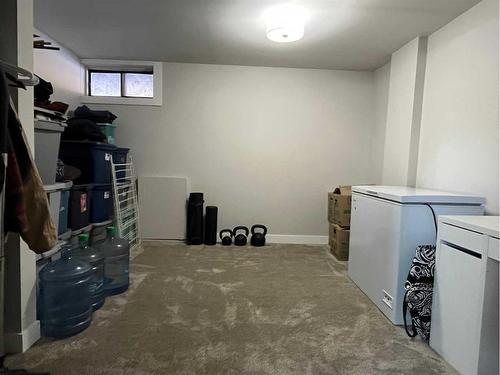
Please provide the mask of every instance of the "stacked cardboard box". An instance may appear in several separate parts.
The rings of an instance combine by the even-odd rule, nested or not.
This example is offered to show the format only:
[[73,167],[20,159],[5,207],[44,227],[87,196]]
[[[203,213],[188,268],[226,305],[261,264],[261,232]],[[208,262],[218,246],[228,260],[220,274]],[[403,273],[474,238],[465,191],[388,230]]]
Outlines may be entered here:
[[332,192],[328,194],[328,209],[329,231],[329,244],[332,254],[339,260],[348,260],[349,250],[349,234],[351,211],[351,186],[340,186]]

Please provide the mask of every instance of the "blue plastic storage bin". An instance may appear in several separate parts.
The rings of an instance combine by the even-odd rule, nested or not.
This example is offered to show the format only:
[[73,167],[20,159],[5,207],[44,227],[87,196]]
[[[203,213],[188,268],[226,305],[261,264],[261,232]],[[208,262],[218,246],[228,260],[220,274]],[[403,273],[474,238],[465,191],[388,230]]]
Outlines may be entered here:
[[74,231],[84,227],[89,224],[89,214],[90,208],[92,184],[87,184],[85,185],[73,185],[70,190],[69,209],[69,213],[68,226]]
[[44,266],[39,273],[39,291],[38,310],[41,326],[41,332],[43,336],[60,338],[74,335],[88,327],[92,319],[92,298],[91,282],[93,274],[91,266],[87,263],[72,257],[70,246],[64,246],[61,252],[61,258]]
[[[127,156],[130,149],[128,148],[118,148],[118,147],[114,150],[113,155],[113,162],[116,164],[123,164],[127,163]],[[126,176],[125,166],[116,166],[116,178],[119,179],[124,179]]]
[[105,184],[111,182],[111,163],[116,146],[104,143],[81,141],[62,141],[60,147],[59,158],[66,164],[71,165],[81,170],[81,176],[74,181],[76,184],[97,183]]
[[70,181],[65,188],[61,190],[60,200],[59,215],[58,235],[65,233],[68,229],[68,224],[69,216],[68,218],[69,208],[69,203],[70,191],[72,184]]
[[98,223],[109,220],[111,216],[113,211],[112,188],[112,184],[94,184],[92,188],[91,198],[90,203],[90,223]]

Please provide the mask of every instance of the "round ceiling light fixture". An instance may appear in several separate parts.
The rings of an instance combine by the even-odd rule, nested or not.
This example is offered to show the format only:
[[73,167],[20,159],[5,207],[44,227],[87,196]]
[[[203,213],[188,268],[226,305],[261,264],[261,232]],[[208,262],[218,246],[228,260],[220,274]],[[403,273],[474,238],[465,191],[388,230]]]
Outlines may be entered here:
[[288,4],[276,6],[267,11],[265,15],[266,21],[266,28],[267,38],[271,40],[271,41],[283,43],[292,42],[299,40],[304,36],[304,27],[307,16],[307,14],[304,8],[296,5]]

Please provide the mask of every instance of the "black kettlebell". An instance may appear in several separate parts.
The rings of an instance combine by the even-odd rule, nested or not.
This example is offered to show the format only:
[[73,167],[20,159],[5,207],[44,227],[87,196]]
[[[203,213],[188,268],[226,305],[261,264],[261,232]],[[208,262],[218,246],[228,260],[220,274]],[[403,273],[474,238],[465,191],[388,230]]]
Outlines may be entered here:
[[[266,239],[265,237],[267,233],[267,229],[266,226],[260,224],[256,224],[251,227],[251,234],[252,232],[251,240],[251,245],[253,246],[260,247],[265,245]],[[264,232],[256,232],[256,229],[260,229]]]
[[[232,244],[233,232],[232,230],[228,229],[222,229],[219,234],[221,241],[222,245],[226,246],[230,246]],[[228,233],[228,235],[223,235],[226,233]]]
[[[237,246],[245,246],[247,242],[247,237],[249,234],[249,230],[247,227],[243,226],[238,226],[233,229],[234,239],[234,244]],[[237,231],[245,231],[245,234],[241,233],[237,233]]]

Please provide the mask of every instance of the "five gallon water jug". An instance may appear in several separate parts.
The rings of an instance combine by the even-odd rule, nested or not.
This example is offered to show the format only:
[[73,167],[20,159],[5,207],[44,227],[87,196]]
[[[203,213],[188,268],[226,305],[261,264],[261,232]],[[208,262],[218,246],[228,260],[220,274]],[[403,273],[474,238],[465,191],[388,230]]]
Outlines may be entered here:
[[71,246],[63,246],[60,259],[46,265],[39,273],[39,299],[38,308],[42,336],[59,338],[73,335],[87,328],[90,324],[92,317],[92,308],[90,287],[93,273],[91,266],[87,263],[71,256]]
[[107,295],[114,295],[119,294],[127,290],[129,286],[129,244],[127,240],[116,237],[116,227],[109,227],[106,229],[107,233],[107,238],[103,243],[99,245],[105,257],[105,289]]
[[104,283],[104,257],[101,251],[93,248],[88,245],[89,238],[89,234],[81,234],[79,237],[79,247],[74,249],[73,250],[73,256],[90,264],[92,268],[92,278],[90,287],[92,296],[92,302],[93,312],[103,306],[105,300]]

